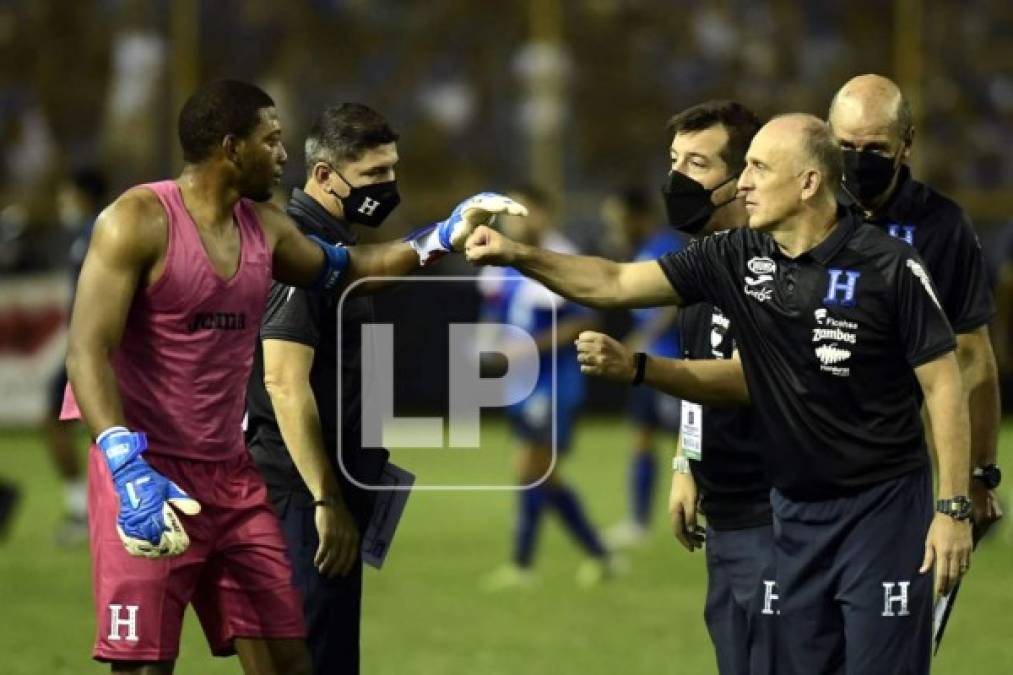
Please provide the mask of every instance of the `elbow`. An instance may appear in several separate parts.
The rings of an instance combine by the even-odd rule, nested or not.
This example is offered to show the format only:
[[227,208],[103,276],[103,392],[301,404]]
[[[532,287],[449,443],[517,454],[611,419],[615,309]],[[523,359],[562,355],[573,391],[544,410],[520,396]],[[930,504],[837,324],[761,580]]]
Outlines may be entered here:
[[283,406],[295,400],[302,394],[304,389],[308,388],[308,383],[298,383],[291,378],[268,371],[264,377],[264,385],[270,399],[275,407]]
[[265,389],[273,403],[290,397],[292,389],[289,383],[271,372],[266,372],[264,378],[264,383]]
[[86,360],[87,349],[74,336],[72,331],[68,344],[65,360],[65,366],[69,382],[73,385],[80,377],[80,372]]

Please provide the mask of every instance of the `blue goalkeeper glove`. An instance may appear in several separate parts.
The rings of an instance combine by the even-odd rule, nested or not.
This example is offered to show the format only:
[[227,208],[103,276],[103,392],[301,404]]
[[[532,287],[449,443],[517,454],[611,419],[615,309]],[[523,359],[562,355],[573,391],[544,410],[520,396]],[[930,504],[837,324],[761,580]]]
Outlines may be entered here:
[[501,194],[489,192],[485,192],[474,195],[458,204],[447,219],[412,233],[405,239],[419,256],[421,265],[426,266],[453,250],[460,250],[468,236],[480,225],[491,225],[496,215],[502,213],[518,216],[527,216],[527,210],[523,205]]
[[97,443],[109,468],[120,502],[117,520],[117,530],[125,548],[131,555],[151,558],[178,555],[184,552],[189,545],[189,539],[173,507],[188,515],[197,515],[201,506],[174,483],[156,471],[140,456],[147,447],[146,434],[134,433],[123,427],[111,427],[98,436]]

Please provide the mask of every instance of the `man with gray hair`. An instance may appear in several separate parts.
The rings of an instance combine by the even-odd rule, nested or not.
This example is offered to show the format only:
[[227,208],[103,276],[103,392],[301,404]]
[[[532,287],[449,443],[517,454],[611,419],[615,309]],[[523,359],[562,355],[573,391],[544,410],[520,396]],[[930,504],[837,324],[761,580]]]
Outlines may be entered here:
[[[748,227],[705,238],[658,261],[620,264],[598,258],[565,256],[517,244],[482,226],[466,242],[466,256],[475,263],[511,265],[573,301],[604,308],[709,302],[721,308],[737,328],[740,361],[690,363],[629,354],[605,335],[587,332],[578,337],[578,357],[585,372],[635,384],[644,383],[692,401],[750,401],[772,440],[765,462],[772,482],[780,634],[789,662],[786,673],[925,673],[929,672],[933,567],[938,591],[948,591],[970,565],[968,427],[953,333],[937,300],[936,291],[915,251],[838,206],[835,196],[843,169],[841,153],[826,123],[810,115],[794,114],[775,117],[753,137],[738,184],[748,215]],[[919,402],[924,395],[938,458],[938,501],[933,515],[931,480]],[[765,611],[774,611],[773,583],[767,592]]]
[[989,334],[988,323],[996,311],[979,241],[967,215],[955,202],[912,177],[906,160],[910,157],[915,133],[910,106],[895,82],[877,74],[864,74],[851,79],[836,93],[829,111],[829,124],[843,152],[845,165],[844,190],[858,204],[866,220],[916,248],[938,290],[940,301],[957,336],[957,357],[969,403],[973,476],[971,487],[975,532],[980,536],[1003,515],[994,491],[1002,478],[996,461],[1000,413],[998,369]]

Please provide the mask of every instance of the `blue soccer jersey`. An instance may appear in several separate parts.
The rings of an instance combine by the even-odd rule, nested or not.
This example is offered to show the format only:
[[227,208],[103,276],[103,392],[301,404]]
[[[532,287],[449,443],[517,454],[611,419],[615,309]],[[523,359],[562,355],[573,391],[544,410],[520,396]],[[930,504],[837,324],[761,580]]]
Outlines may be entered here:
[[[685,239],[669,228],[659,229],[642,244],[635,257],[636,261],[650,261],[657,260],[669,251],[676,252],[682,250],[685,246]],[[646,351],[651,354],[662,357],[677,358],[681,356],[681,345],[678,331],[675,321],[673,324],[660,333],[654,341],[647,346]],[[640,331],[653,322],[663,309],[659,308],[644,308],[632,310],[635,331]]]
[[[533,392],[523,400],[510,408],[507,412],[515,422],[515,429],[523,435],[543,440],[550,438],[552,424],[553,382],[553,368],[555,368],[556,444],[563,449],[568,443],[573,414],[583,399],[585,386],[573,344],[566,344],[544,350],[539,355],[538,379]],[[547,334],[552,330],[554,317],[556,324],[576,316],[589,315],[591,310],[567,301],[512,268],[498,268],[488,267],[483,269],[479,283],[480,290],[484,296],[483,315],[484,320],[517,326],[534,338]],[[550,235],[543,244],[545,248],[571,254],[575,249],[567,240],[557,235]]]

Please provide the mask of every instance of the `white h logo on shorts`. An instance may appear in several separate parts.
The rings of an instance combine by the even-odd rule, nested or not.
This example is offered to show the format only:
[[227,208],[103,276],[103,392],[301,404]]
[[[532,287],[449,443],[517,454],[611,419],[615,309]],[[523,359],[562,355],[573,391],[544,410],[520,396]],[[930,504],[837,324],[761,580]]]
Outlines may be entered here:
[[127,631],[126,640],[136,642],[138,638],[136,631],[136,619],[139,605],[128,605],[124,608],[128,611],[125,619],[121,617],[121,610],[125,606],[118,604],[110,604],[110,632],[107,638],[111,641],[118,641],[124,639],[120,634],[120,626],[127,626]]
[[376,209],[380,204],[380,202],[369,197],[365,197],[363,202],[358,211],[359,212],[368,215],[372,215]]
[[[883,617],[905,616],[909,615],[908,606],[908,593],[909,581],[901,581],[899,582],[883,582],[884,594],[884,608],[882,614]],[[900,608],[898,612],[894,613],[894,603],[900,603]],[[893,595],[893,590],[895,586],[899,586],[899,592]]]
[[772,580],[764,580],[763,583],[765,588],[764,593],[764,605],[761,614],[768,615],[780,614],[780,610],[774,610],[774,602],[779,600],[779,595],[774,592],[776,588],[776,582]]

